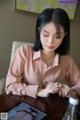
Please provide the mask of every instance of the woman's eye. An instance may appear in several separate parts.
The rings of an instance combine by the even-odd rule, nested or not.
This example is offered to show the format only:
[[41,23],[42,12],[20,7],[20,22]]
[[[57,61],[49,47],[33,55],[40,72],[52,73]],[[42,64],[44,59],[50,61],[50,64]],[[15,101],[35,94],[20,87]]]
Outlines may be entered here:
[[43,33],[44,37],[48,37],[50,35],[44,34]]
[[56,34],[55,37],[55,38],[59,39],[60,38],[60,34]]

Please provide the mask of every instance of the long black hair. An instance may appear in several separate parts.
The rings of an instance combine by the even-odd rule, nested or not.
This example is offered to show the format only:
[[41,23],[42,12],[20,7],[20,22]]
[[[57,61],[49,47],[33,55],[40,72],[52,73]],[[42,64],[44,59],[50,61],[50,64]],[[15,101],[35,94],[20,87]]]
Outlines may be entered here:
[[40,38],[40,31],[37,29],[40,28],[50,22],[53,21],[56,27],[56,29],[59,33],[60,28],[60,24],[64,29],[65,33],[67,33],[63,39],[62,43],[61,44],[56,50],[55,52],[61,54],[61,55],[65,55],[65,54],[69,53],[70,47],[70,22],[68,14],[62,9],[58,8],[54,9],[52,8],[48,8],[44,10],[43,10],[38,17],[36,24],[36,38],[33,49],[36,51],[40,51],[38,50],[43,49],[42,46]]

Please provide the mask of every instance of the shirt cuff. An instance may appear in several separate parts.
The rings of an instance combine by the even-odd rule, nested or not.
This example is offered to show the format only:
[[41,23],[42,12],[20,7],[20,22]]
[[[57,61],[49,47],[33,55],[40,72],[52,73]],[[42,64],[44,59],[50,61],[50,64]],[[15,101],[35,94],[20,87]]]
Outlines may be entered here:
[[32,85],[34,86],[29,86],[26,90],[26,95],[36,98],[37,96],[38,85]]

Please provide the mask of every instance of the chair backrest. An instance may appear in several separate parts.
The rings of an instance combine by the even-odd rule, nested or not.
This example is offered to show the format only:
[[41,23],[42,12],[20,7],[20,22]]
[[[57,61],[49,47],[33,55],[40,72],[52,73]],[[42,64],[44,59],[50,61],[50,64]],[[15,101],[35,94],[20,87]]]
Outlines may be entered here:
[[17,41],[13,41],[11,54],[11,60],[17,48],[20,47],[20,46],[25,44],[33,46],[33,43],[25,42]]

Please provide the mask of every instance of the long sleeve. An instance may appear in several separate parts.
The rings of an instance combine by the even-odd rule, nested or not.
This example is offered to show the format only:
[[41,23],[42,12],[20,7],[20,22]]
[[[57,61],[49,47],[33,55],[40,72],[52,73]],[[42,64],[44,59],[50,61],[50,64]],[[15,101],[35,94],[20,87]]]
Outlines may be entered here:
[[[12,93],[12,94],[23,95],[28,95],[34,97],[36,97],[38,86],[39,85],[34,85],[36,84],[32,85],[28,84],[27,80],[24,76],[25,61],[28,60],[27,55],[27,51],[28,47],[24,46],[22,46],[19,48],[18,49],[15,54],[11,62],[8,72],[6,79],[6,83],[5,88],[7,94]],[[27,82],[24,82],[25,81]]]
[[70,57],[69,62],[69,66],[66,72],[68,82],[70,83],[71,87],[71,89],[77,90],[76,91],[80,96],[80,72],[73,59]]

